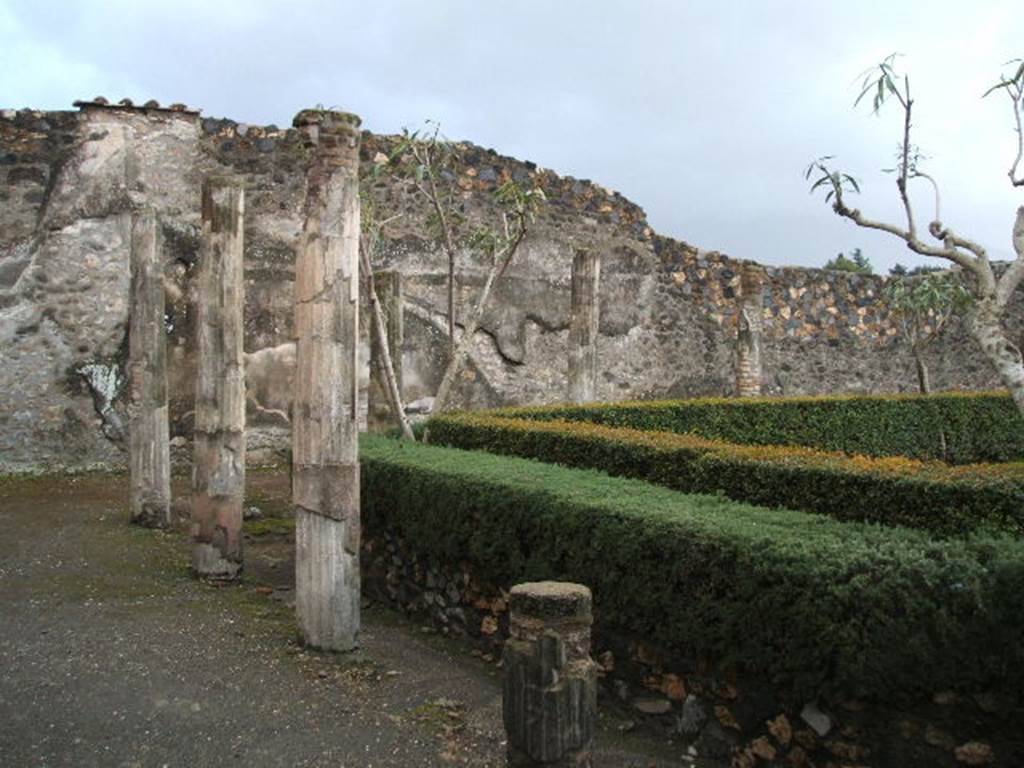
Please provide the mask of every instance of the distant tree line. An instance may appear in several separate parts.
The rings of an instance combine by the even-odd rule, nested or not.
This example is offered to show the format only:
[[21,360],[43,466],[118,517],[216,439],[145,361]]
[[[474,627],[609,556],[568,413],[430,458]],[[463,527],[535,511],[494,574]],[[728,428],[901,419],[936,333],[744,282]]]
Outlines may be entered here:
[[[852,250],[851,256],[847,256],[841,252],[833,259],[827,260],[822,269],[869,275],[874,274],[874,269],[868,258],[864,255],[859,247]],[[902,277],[913,277],[943,271],[942,267],[930,265],[920,265],[909,267],[897,262],[889,271],[889,276]]]

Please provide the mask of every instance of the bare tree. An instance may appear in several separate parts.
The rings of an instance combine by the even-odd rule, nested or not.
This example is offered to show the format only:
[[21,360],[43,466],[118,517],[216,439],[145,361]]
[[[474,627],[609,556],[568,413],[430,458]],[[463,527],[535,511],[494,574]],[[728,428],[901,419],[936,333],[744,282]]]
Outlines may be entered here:
[[524,239],[537,207],[544,198],[543,192],[538,188],[525,192],[514,181],[508,181],[495,191],[496,202],[502,207],[502,225],[501,230],[481,229],[472,240],[473,248],[490,260],[490,266],[476,304],[464,326],[463,335],[452,354],[436,394],[432,412],[439,413],[447,408],[453,384],[468,356],[469,350],[487,307],[494,284],[504,274]]
[[374,332],[379,341],[374,359],[379,367],[378,373],[385,389],[391,411],[398,423],[403,439],[414,441],[415,436],[402,399],[388,341],[387,323],[376,288],[372,264],[372,256],[382,239],[384,227],[398,216],[389,218],[379,223],[375,220],[373,206],[364,200],[360,244],[360,264],[364,277],[364,284],[371,310],[371,321],[374,325]]
[[[375,165],[374,173],[380,173],[386,170],[406,178],[429,208],[428,224],[446,255],[448,264],[447,311],[449,354],[445,371],[435,396],[432,412],[437,413],[447,409],[453,386],[468,356],[470,347],[488,306],[494,285],[504,274],[526,236],[537,209],[546,198],[540,188],[525,190],[513,181],[504,182],[494,191],[494,200],[501,212],[500,226],[483,226],[473,233],[466,233],[466,220],[460,208],[454,182],[459,157],[455,145],[443,138],[436,123],[428,122],[424,132],[406,130],[386,163]],[[482,257],[489,266],[482,288],[475,305],[463,325],[463,333],[459,343],[455,343],[455,292],[456,262],[460,244],[464,244],[473,253]]]
[[886,287],[885,296],[892,310],[900,322],[903,333],[910,345],[915,362],[920,392],[926,394],[931,392],[929,372],[924,355],[926,350],[943,332],[952,319],[970,306],[971,296],[958,277],[949,272],[927,274],[921,277],[898,277],[891,280]]
[[[934,178],[920,169],[921,152],[910,142],[914,102],[909,77],[895,72],[895,53],[866,72],[855,106],[870,95],[876,115],[886,102],[896,100],[903,113],[902,138],[896,167],[888,170],[896,174],[896,183],[905,216],[902,225],[872,219],[847,203],[847,195],[860,191],[853,177],[832,167],[833,156],[820,157],[808,166],[805,177],[814,180],[811,190],[823,187],[835,213],[862,227],[886,232],[902,240],[910,250],[921,255],[947,260],[959,266],[970,279],[969,286],[973,300],[966,316],[969,330],[1011,394],[1019,410],[1024,414],[1024,362],[1020,349],[1009,339],[1003,323],[1009,301],[1024,276],[1024,205],[1018,208],[1011,236],[1017,258],[997,276],[984,246],[957,233],[942,220],[940,187]],[[1013,111],[1018,150],[1008,173],[1012,187],[1024,186],[1020,168],[1024,154],[1024,133],[1022,129],[1022,109],[1024,105],[1024,60],[1013,60],[1007,73],[983,95],[1006,93]],[[926,229],[931,241],[922,241],[908,190],[911,181],[927,181],[934,195],[934,215]]]
[[456,145],[440,134],[440,123],[426,120],[425,129],[417,131],[403,130],[402,138],[385,164],[374,164],[374,174],[388,170],[408,178],[421,198],[429,204],[428,226],[447,259],[447,301],[446,314],[449,361],[455,350],[455,277],[458,249],[457,245],[465,220],[456,202],[457,191],[451,180],[455,178],[459,157]]

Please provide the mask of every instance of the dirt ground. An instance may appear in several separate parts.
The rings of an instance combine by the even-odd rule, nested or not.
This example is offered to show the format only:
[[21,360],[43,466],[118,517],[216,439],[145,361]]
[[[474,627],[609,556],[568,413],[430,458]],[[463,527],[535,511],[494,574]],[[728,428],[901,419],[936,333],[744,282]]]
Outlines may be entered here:
[[[364,605],[362,650],[350,655],[315,653],[299,645],[292,609],[292,525],[288,515],[288,479],[280,473],[251,473],[248,503],[263,513],[246,524],[246,572],[240,585],[224,587],[197,581],[188,572],[189,543],[184,528],[164,533],[127,525],[127,478],[119,475],[0,480],[0,766],[344,766],[348,768],[505,765],[499,668],[474,656],[468,643],[442,638],[384,606]],[[630,732],[624,715],[603,707],[595,766],[682,766],[682,748]],[[177,478],[175,492],[187,494],[187,481]]]

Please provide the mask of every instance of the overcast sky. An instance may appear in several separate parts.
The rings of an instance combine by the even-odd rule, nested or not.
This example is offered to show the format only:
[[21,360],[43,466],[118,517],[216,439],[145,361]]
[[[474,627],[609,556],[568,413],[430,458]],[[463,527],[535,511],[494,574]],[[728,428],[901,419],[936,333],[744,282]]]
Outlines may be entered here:
[[[1009,103],[1004,97],[979,98],[1011,58],[1024,57],[1024,29],[1018,0],[937,0],[840,3],[821,0],[585,0],[435,0],[426,3],[397,0],[0,0],[0,107],[70,108],[72,100],[100,95],[187,103],[210,115],[256,124],[287,125],[300,108],[322,104],[356,111],[373,132],[395,132],[429,118],[442,122],[443,132],[619,191],[644,208],[655,230],[701,247],[773,264],[819,265],[839,252],[861,247],[878,270],[922,261],[890,237],[861,230],[834,215],[820,197],[810,197],[802,172],[811,159],[829,153],[864,185],[858,206],[875,217],[900,220],[894,179],[879,170],[891,164],[900,136],[900,114],[894,109],[874,118],[865,107],[854,111],[858,73],[897,50],[915,93],[915,141],[930,159],[926,167],[941,181],[946,224],[984,243],[995,258],[1010,258],[1013,213],[1024,197],[1010,188],[1006,174],[1016,149]],[[931,197],[921,193],[917,206],[926,224]]]

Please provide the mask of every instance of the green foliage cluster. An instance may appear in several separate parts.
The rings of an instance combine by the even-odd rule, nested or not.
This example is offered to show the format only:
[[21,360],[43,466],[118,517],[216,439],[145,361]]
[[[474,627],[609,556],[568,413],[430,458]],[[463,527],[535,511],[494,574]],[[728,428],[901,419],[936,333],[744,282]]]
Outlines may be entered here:
[[843,253],[839,253],[836,258],[828,261],[823,267],[823,269],[870,275],[873,274],[873,268],[869,260],[863,254],[860,248],[855,248],[851,257],[847,257]]
[[939,335],[943,327],[950,317],[968,308],[972,302],[971,294],[957,276],[949,272],[925,273],[916,280],[898,279],[890,281],[885,288],[885,297],[893,311],[899,316],[904,326],[904,331],[913,345],[919,345]]
[[919,265],[909,268],[901,263],[896,263],[889,271],[890,276],[899,277],[912,277],[932,274],[943,271],[943,267],[928,265]]
[[611,427],[581,422],[553,421],[541,422],[469,413],[437,416],[430,423],[431,441],[447,445],[603,471],[693,493],[719,493],[732,499],[823,514],[841,520],[867,521],[920,528],[941,536],[960,536],[987,530],[1024,534],[1024,463],[953,467],[941,462],[920,462],[900,457],[872,458],[781,446],[745,446],[689,435]]
[[985,392],[981,393],[945,393],[933,395],[835,396],[764,398],[708,398],[688,400],[630,402],[576,406],[572,405],[501,409],[494,414],[526,419],[586,421],[604,425],[685,433],[742,444],[765,445],[792,445],[871,456],[903,456],[920,460],[937,459],[957,464],[1024,460],[1024,421],[1007,393]]
[[943,690],[1004,692],[1016,700],[1024,684],[1024,543],[1000,538],[945,542],[912,530],[848,523],[794,511],[761,509],[711,496],[684,495],[651,484],[525,460],[368,437],[362,442],[362,517],[367,528],[393,530],[430,557],[470,561],[481,576],[505,587],[520,581],[547,578],[579,581],[594,589],[597,631],[618,631],[645,638],[687,659],[703,653],[724,667],[762,676],[798,703],[820,695],[840,694],[897,701],[902,697]]

